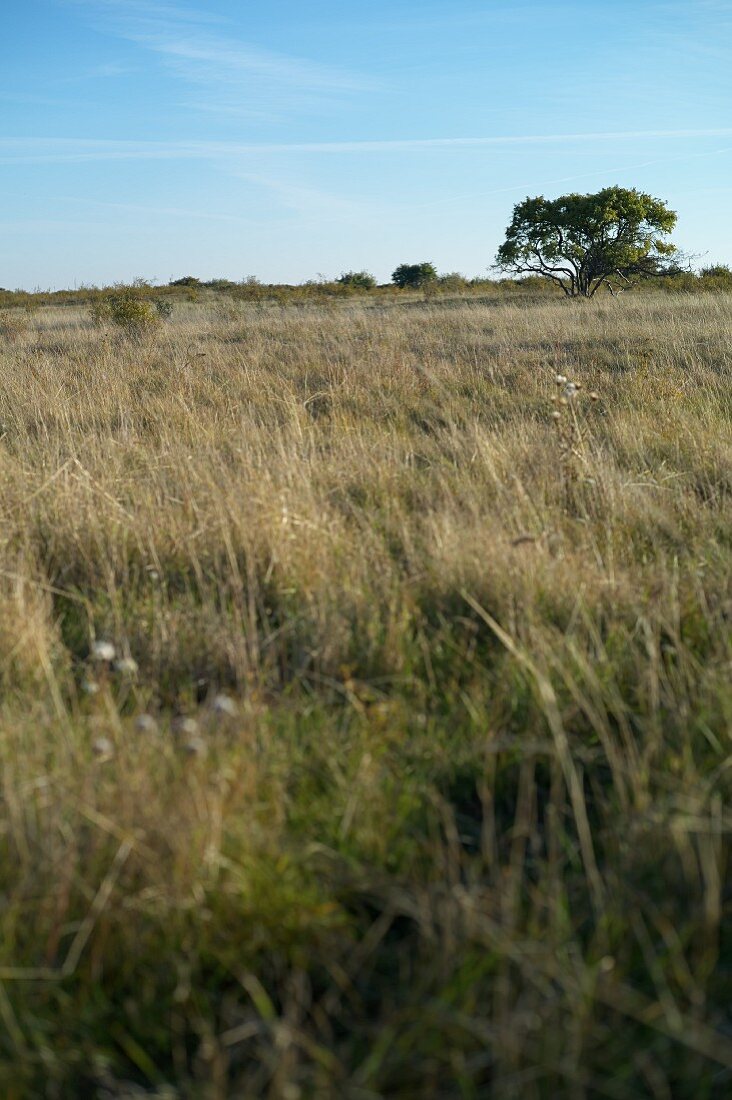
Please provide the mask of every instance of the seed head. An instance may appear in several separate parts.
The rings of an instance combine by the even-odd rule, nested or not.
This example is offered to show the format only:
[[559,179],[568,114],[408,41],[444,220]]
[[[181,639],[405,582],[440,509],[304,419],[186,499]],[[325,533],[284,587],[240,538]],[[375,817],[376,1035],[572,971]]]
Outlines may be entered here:
[[100,640],[93,643],[91,651],[91,655],[94,660],[107,663],[111,663],[114,660],[116,652],[114,645],[107,641]]
[[183,717],[174,722],[174,732],[179,738],[183,739],[196,737],[199,729],[197,721],[191,717]]
[[237,706],[234,700],[226,694],[220,693],[214,698],[212,706],[213,711],[219,715],[227,717],[236,717],[238,710]]
[[135,721],[135,728],[139,733],[151,734],[157,732],[158,726],[156,720],[150,714],[145,713],[138,715]]
[[93,752],[98,756],[102,757],[111,756],[114,750],[114,747],[110,739],[105,737],[99,737],[94,740],[92,746]]
[[138,670],[138,663],[131,657],[119,658],[115,663],[115,668],[117,672],[124,676],[132,677],[136,675]]
[[561,374],[556,374],[555,379],[557,386],[561,386],[566,384],[568,380],[567,377]]

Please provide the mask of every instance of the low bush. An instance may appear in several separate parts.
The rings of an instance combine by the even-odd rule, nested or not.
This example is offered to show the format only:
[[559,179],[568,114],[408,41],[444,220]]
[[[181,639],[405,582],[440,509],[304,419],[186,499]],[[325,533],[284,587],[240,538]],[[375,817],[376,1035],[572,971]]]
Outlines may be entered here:
[[364,271],[350,271],[342,274],[337,280],[338,284],[356,289],[363,289],[367,290],[374,289],[377,285],[375,277],[368,272]]
[[171,301],[165,298],[155,298],[153,301],[153,305],[158,317],[162,320],[167,320],[173,315],[173,305]]
[[172,309],[170,303],[162,299],[151,301],[142,295],[140,288],[132,286],[119,286],[94,301],[91,307],[90,313],[93,323],[100,325],[111,322],[123,330],[129,335],[139,335],[154,330],[160,323],[162,318],[170,316]]

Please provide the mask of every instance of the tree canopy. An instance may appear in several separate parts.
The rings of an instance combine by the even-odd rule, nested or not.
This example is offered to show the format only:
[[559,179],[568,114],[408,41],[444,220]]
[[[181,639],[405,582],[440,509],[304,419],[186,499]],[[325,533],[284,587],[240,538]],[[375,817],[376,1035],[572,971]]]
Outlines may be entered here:
[[502,271],[540,275],[558,284],[568,297],[591,297],[612,275],[627,283],[635,276],[659,275],[668,271],[668,259],[677,249],[666,238],[676,225],[677,216],[663,201],[636,190],[612,186],[593,194],[569,194],[550,201],[542,197],[528,198],[515,206],[506,237],[497,254],[496,264]]
[[437,271],[434,265],[428,262],[413,264],[400,264],[392,274],[392,280],[395,285],[401,288],[419,288],[437,279]]

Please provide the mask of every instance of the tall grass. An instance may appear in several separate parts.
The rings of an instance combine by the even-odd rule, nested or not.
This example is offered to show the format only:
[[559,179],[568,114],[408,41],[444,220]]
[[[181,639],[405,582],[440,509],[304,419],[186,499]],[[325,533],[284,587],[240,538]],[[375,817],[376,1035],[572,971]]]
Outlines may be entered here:
[[[312,307],[189,305],[160,330],[134,338],[94,328],[80,311],[44,308],[0,350],[0,1086],[6,1097],[347,1097],[721,1099],[732,1087],[729,889],[732,567],[732,296],[591,302],[337,303]],[[566,405],[556,402],[558,373],[582,386]]]

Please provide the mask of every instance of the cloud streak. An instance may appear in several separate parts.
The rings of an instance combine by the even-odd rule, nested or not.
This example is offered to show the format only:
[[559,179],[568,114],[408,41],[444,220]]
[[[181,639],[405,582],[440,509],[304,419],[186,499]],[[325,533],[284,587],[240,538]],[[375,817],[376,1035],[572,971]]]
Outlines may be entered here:
[[188,160],[235,161],[270,154],[302,154],[325,155],[413,153],[540,145],[574,145],[583,143],[607,145],[648,140],[682,141],[732,136],[732,127],[718,128],[666,130],[638,130],[466,137],[275,143],[244,143],[225,141],[146,141],[64,138],[0,139],[0,163],[9,164],[119,160]]
[[158,57],[165,67],[196,92],[186,105],[205,110],[256,117],[295,111],[341,102],[344,95],[374,90],[377,85],[372,79],[303,58],[293,57],[265,49],[228,34],[226,20],[192,8],[133,0],[73,0],[88,10],[101,27]]

